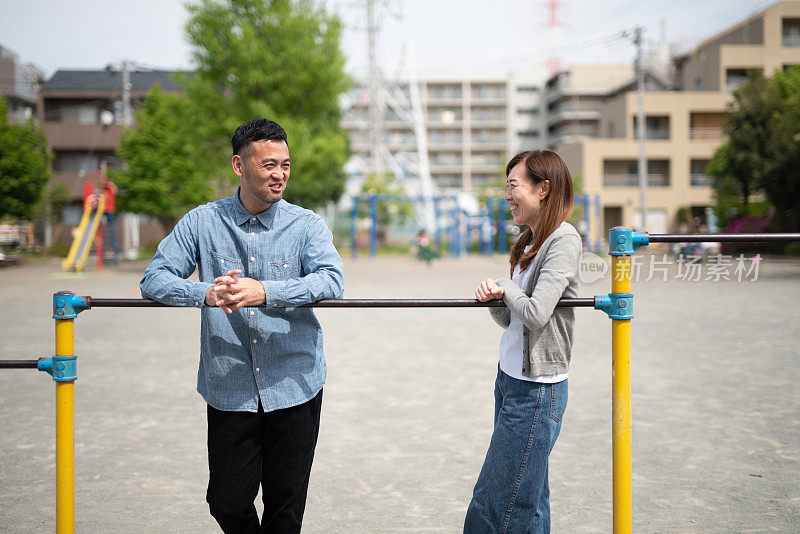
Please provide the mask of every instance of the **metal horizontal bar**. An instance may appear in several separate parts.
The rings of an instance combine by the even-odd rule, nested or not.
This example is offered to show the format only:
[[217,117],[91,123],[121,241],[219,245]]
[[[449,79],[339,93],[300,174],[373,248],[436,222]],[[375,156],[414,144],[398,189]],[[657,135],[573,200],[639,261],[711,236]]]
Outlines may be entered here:
[[[481,302],[474,299],[327,299],[301,306],[305,308],[426,308],[475,307],[504,307],[505,305],[500,299],[487,302]],[[90,308],[105,307],[171,307],[171,306],[146,299],[122,299],[85,297]],[[582,298],[562,299],[558,302],[557,307],[594,307],[595,298]]]
[[800,233],[743,233],[739,234],[648,234],[649,243],[664,242],[770,242],[783,242],[800,241]]
[[0,360],[0,369],[20,369],[27,368],[38,369],[38,360]]

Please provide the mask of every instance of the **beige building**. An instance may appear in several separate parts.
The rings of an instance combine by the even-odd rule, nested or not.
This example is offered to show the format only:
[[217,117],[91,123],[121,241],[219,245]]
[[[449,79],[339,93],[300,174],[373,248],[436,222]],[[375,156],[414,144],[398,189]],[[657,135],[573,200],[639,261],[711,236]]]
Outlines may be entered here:
[[[504,179],[504,166],[509,156],[524,149],[542,145],[544,137],[540,102],[543,76],[532,73],[514,73],[509,78],[458,80],[424,80],[419,83],[420,100],[427,139],[429,164],[434,188],[440,191],[452,190],[475,191]],[[370,95],[365,83],[357,83],[349,92],[343,106],[342,127],[347,131],[353,156],[347,164],[350,175],[365,177],[369,173],[370,150],[369,115]],[[412,122],[389,107],[384,114],[384,139],[387,149],[403,168],[414,168],[416,159],[416,143]],[[408,97],[408,85],[401,82],[392,84],[385,89],[398,101]]]
[[[646,153],[648,180],[646,192],[647,231],[658,233],[678,231],[684,220],[679,218],[679,211],[702,217],[705,208],[713,204],[711,182],[705,172],[706,166],[723,138],[722,125],[727,104],[731,101],[731,92],[746,79],[750,70],[759,69],[766,73],[800,63],[800,2],[779,2],[704,41],[687,56],[677,61],[679,79],[684,86],[676,90],[648,90],[644,95]],[[564,142],[556,146],[573,173],[581,176],[585,192],[601,194],[601,223],[592,229],[593,238],[605,238],[608,229],[619,224],[641,229],[641,204],[638,183],[638,141],[634,131],[637,111],[637,94],[629,86],[608,95],[598,119],[599,137]]]

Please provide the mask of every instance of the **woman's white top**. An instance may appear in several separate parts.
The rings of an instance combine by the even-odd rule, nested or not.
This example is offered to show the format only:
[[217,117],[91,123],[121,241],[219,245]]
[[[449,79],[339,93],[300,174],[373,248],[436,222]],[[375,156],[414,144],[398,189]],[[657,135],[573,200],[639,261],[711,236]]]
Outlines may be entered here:
[[[502,335],[499,347],[500,369],[508,375],[516,379],[541,383],[558,383],[568,378],[568,373],[563,373],[552,375],[546,375],[530,378],[522,375],[523,339],[523,326],[518,317],[512,312],[509,325]],[[532,269],[527,269],[521,273],[519,264],[515,267],[512,277],[512,281],[522,288],[526,288]],[[525,248],[525,253],[530,251],[532,244]]]

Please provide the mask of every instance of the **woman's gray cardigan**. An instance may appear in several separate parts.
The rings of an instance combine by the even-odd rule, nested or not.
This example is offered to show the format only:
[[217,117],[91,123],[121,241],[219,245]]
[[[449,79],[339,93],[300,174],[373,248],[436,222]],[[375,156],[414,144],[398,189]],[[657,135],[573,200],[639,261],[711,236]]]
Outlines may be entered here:
[[510,325],[510,314],[514,313],[521,321],[524,327],[522,375],[531,378],[539,376],[559,374],[568,372],[573,340],[574,307],[555,307],[560,298],[577,298],[579,285],[579,270],[582,248],[581,237],[571,224],[563,222],[544,242],[528,267],[532,272],[524,291],[510,279],[500,279],[496,283],[505,290],[503,300],[507,307],[488,308],[492,317],[503,329]]

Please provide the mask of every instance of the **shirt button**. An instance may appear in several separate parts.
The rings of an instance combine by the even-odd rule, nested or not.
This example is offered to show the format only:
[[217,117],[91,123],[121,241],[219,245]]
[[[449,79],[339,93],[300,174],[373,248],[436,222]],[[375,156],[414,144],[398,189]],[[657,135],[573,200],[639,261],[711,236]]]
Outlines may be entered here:
[[259,370],[261,369],[257,367],[255,370],[257,372],[261,371]]
[[253,339],[252,341],[254,344],[257,343],[257,339]]
[[220,263],[224,264],[225,262],[225,260],[224,259],[220,259]]
[[286,268],[288,267],[288,264],[284,264],[283,267]]
[[279,305],[276,303],[272,305],[274,306],[272,307],[276,307]]
[[256,313],[252,310],[250,312],[251,317],[252,316]]
[[255,257],[252,257],[250,258],[251,262],[255,262]]
[[251,220],[251,221],[255,222],[256,221],[256,217],[252,217]]
[[255,232],[251,232],[251,236],[255,236]]

